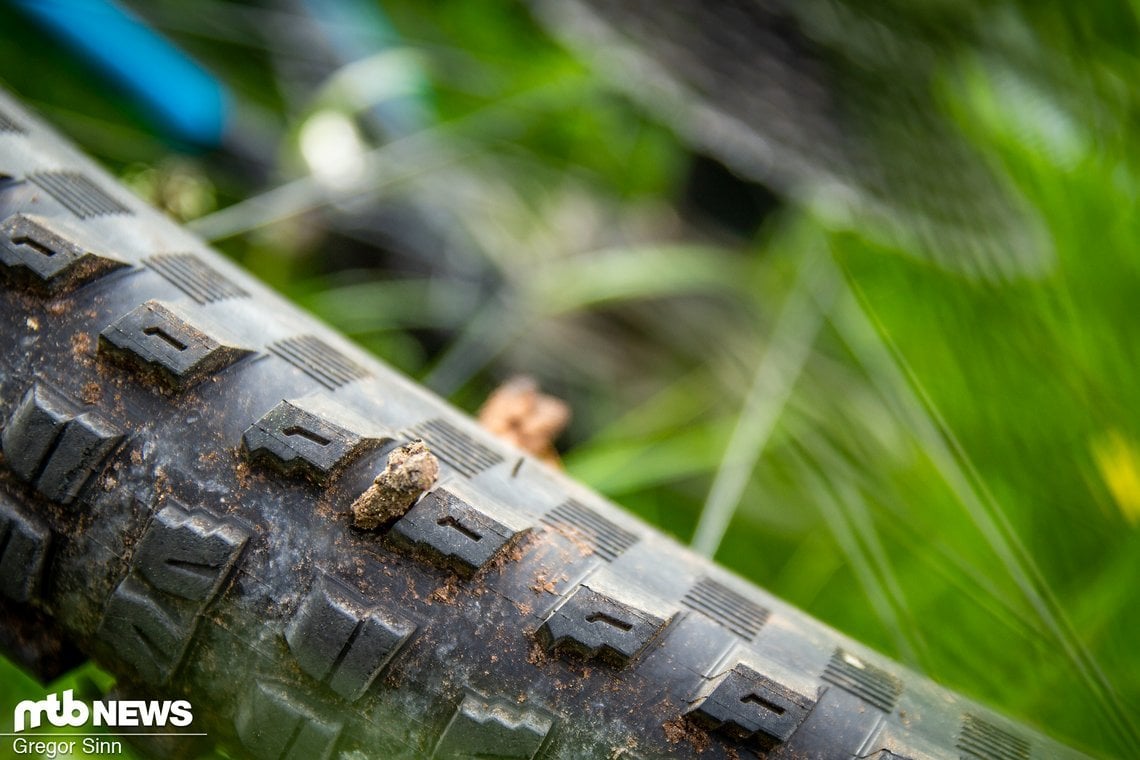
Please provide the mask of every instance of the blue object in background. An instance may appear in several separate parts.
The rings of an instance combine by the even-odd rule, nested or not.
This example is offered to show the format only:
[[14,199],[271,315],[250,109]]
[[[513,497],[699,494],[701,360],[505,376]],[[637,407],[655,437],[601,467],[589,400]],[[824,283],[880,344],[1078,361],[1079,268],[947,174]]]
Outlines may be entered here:
[[[391,24],[378,0],[303,0],[301,5],[329,43],[330,50],[337,56],[340,65],[344,66],[390,51],[405,49],[405,43]],[[416,65],[406,72],[405,91],[369,106],[368,112],[390,139],[418,132],[432,123],[435,117],[428,102],[430,88],[428,76]]]
[[130,93],[172,138],[206,148],[217,147],[223,142],[229,118],[229,97],[222,84],[181,51],[132,14],[108,0],[13,0],[14,6],[88,59]]

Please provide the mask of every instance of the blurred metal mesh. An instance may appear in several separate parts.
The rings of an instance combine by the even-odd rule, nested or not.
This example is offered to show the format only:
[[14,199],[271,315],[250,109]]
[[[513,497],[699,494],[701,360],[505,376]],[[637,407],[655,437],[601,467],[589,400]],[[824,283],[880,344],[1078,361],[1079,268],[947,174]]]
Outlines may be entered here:
[[1001,174],[958,134],[935,97],[935,78],[975,43],[980,19],[967,3],[935,3],[923,8],[817,0],[795,3],[772,0],[673,0],[667,4],[640,0],[536,0],[536,12],[553,33],[595,65],[601,74],[670,124],[691,144],[717,158],[745,178],[760,182],[810,207],[835,226],[853,228],[888,246],[921,256],[955,271],[993,281],[1037,275],[1049,270],[1054,258],[1042,225]]

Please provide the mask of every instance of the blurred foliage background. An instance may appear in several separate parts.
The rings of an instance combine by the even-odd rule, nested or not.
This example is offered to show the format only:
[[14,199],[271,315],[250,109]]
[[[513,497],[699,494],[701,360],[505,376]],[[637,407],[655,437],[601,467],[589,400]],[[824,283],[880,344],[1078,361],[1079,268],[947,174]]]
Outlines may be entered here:
[[[224,143],[197,147],[170,137],[150,111],[10,5],[0,9],[0,78],[19,95],[131,185],[268,282],[384,359],[472,412],[503,379],[525,372],[572,405],[575,419],[559,443],[567,470],[655,525],[823,620],[936,680],[1099,756],[1140,757],[1140,529],[1140,218],[1135,213],[1140,182],[1140,11],[1131,3],[994,0],[691,3],[585,2],[267,0],[259,2],[153,0],[129,5],[229,88],[230,126]],[[3,704],[39,689],[6,666]]]

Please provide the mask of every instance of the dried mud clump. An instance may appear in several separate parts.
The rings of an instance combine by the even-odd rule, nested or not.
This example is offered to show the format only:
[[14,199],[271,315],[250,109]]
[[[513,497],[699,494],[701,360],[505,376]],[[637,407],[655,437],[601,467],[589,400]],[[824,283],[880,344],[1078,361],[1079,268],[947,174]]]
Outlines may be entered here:
[[540,392],[537,382],[530,377],[520,376],[509,380],[497,388],[488,398],[479,411],[478,420],[485,429],[502,439],[546,462],[557,465],[561,462],[553,442],[571,420],[570,406],[560,399]]
[[375,529],[400,517],[407,512],[419,497],[435,483],[439,473],[439,462],[422,441],[416,441],[393,450],[389,455],[385,469],[375,479],[372,485],[352,503],[353,523],[361,529]]

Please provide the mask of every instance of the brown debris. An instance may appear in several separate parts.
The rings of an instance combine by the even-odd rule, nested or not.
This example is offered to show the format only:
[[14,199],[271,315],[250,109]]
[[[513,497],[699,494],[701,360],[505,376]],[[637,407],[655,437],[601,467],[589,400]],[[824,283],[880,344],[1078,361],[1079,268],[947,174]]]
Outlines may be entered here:
[[618,760],[622,758],[635,756],[636,751],[638,747],[638,742],[632,737],[628,737],[624,747],[619,747],[615,748],[609,757],[609,760]]
[[531,586],[531,590],[536,594],[548,593],[553,594],[557,594],[557,589],[555,583],[547,578],[545,571],[537,575],[535,579],[535,583]]
[[688,741],[697,753],[702,753],[709,748],[711,741],[707,732],[685,720],[683,716],[678,716],[666,722],[662,726],[667,741],[672,744],[676,744],[682,741]]
[[96,382],[88,382],[82,386],[79,396],[81,400],[86,404],[91,405],[97,404],[102,398],[103,393],[101,388]]
[[517,376],[500,385],[488,398],[478,412],[478,421],[489,432],[548,463],[558,465],[560,461],[553,442],[571,420],[571,410],[568,404],[558,398],[540,393],[538,383],[531,377]]
[[582,531],[572,526],[559,525],[553,526],[553,530],[561,535],[570,541],[581,556],[585,557],[594,554],[594,549]]
[[541,644],[537,641],[532,641],[531,645],[526,658],[528,663],[533,666],[540,667],[545,666],[550,660],[549,656]]
[[70,339],[71,348],[75,358],[81,360],[87,358],[92,349],[92,340],[90,335],[85,332],[81,331],[73,334]]
[[364,529],[374,529],[400,517],[407,512],[419,497],[435,483],[439,473],[439,462],[422,441],[415,441],[394,450],[389,454],[385,470],[378,475],[371,486],[352,503],[354,525]]
[[444,585],[434,590],[429,596],[429,604],[433,601],[437,601],[446,604],[452,604],[458,593],[458,578],[452,574],[448,579]]
[[235,477],[239,487],[244,488],[248,487],[252,474],[250,467],[246,462],[240,460],[234,465]]
[[491,560],[478,571],[477,575],[485,577],[492,572],[502,573],[506,567],[515,565],[522,559],[535,540],[535,532],[526,530],[493,556]]

